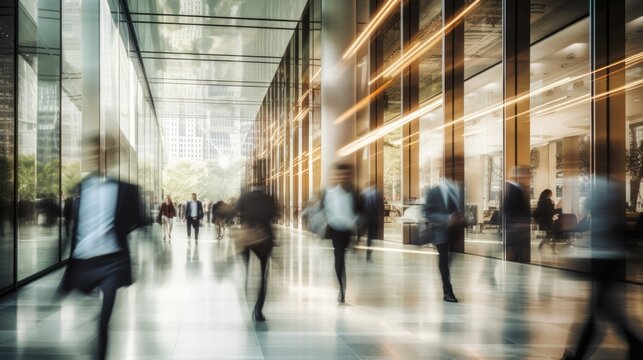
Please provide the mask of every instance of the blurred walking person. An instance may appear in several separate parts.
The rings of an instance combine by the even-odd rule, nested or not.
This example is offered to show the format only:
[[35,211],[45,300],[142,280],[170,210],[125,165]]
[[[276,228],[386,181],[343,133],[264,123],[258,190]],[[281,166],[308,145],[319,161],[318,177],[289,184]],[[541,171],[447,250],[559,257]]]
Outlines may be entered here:
[[203,219],[204,213],[202,204],[199,200],[198,202],[196,193],[192,193],[192,200],[187,202],[185,206],[185,217],[187,221],[187,243],[190,244],[191,234],[191,228],[194,228],[195,244],[198,240],[200,221]]
[[[253,312],[253,317],[255,321],[262,322],[266,320],[262,310],[264,305],[267,291],[267,264],[273,248],[275,244],[274,235],[271,224],[276,215],[276,208],[274,199],[264,191],[263,180],[251,187],[251,191],[242,195],[237,202],[236,208],[239,213],[242,229],[246,229],[243,233],[247,236],[252,236],[252,239],[242,239],[247,244],[242,251],[242,255],[246,266],[246,272],[249,268],[250,252],[254,253],[260,261],[261,277],[259,291]],[[221,209],[216,210],[220,213]]]
[[218,201],[212,205],[211,210],[212,221],[215,225],[216,231],[216,240],[222,240],[224,235],[224,228],[227,223],[228,219],[233,215],[234,211],[232,211],[231,207],[223,201]]
[[331,179],[333,186],[329,187],[322,195],[322,207],[326,216],[327,222],[327,236],[332,239],[334,254],[335,270],[339,285],[338,302],[345,303],[346,283],[345,258],[345,251],[350,241],[351,236],[355,230],[357,215],[357,197],[353,187],[353,167],[349,164],[335,164],[333,171],[333,176]]
[[514,168],[511,172],[513,176],[513,180],[506,181],[504,199],[502,212],[505,218],[506,231],[505,235],[506,243],[506,260],[525,263],[530,263],[530,254],[531,244],[530,240],[531,212],[528,188],[524,185],[529,183],[530,171],[529,167],[520,165]]
[[[593,280],[590,307],[588,317],[583,326],[575,351],[567,350],[563,356],[565,360],[578,359],[588,359],[594,351],[593,342],[602,338],[605,332],[605,326],[604,321],[611,323],[628,344],[629,349],[628,360],[643,359],[643,341],[636,332],[640,333],[640,322],[628,320],[627,312],[625,284],[619,281],[624,277],[625,245],[625,228],[623,220],[624,207],[619,199],[614,199],[614,194],[624,194],[621,184],[598,176],[594,181],[589,210],[589,215],[591,219],[591,232],[592,250],[591,261]],[[635,329],[634,323],[638,325],[639,329]]]
[[[107,178],[102,178],[94,174],[87,177],[80,183],[80,197],[74,202],[70,259],[59,287],[59,292],[64,294],[76,289],[86,294],[97,288],[102,289],[103,299],[98,328],[98,347],[96,353],[98,359],[106,359],[108,339],[108,326],[119,288],[133,284],[131,261],[127,238],[128,234],[138,227],[143,217],[139,213],[138,186]],[[95,161],[95,168],[98,168],[98,152],[99,140],[95,137],[87,147],[96,149],[93,157],[88,156],[88,162]]]
[[439,256],[438,263],[443,289],[443,300],[447,302],[458,302],[453,290],[450,277],[450,243],[464,227],[464,216],[461,207],[462,192],[461,187],[449,180],[442,178],[438,185],[428,191],[423,208],[423,215],[428,221],[431,226],[429,238],[429,242],[433,244],[438,251]]
[[162,217],[163,235],[163,239],[165,242],[166,238],[171,242],[171,235],[173,224],[173,220],[176,215],[176,210],[170,196],[166,194],[165,200],[162,204],[159,211]]

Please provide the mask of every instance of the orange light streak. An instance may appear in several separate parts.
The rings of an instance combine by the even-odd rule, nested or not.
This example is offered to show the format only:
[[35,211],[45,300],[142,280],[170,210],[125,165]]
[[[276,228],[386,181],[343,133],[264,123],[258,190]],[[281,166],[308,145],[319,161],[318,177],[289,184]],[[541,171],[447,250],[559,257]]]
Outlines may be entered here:
[[358,37],[355,41],[346,51],[342,57],[343,60],[346,60],[350,57],[354,55],[357,51],[370,37],[377,28],[395,7],[395,5],[399,3],[400,0],[389,0],[375,16],[369,23],[364,30]]
[[405,68],[416,60],[441,40],[444,35],[450,31],[462,20],[464,16],[478,6],[481,0],[475,0],[452,19],[439,31],[434,34],[426,40],[411,45],[409,51],[405,53],[387,68],[374,78],[369,81],[369,85],[373,84],[374,82],[383,77],[391,77],[397,75]]
[[379,88],[374,91],[369,95],[364,98],[347,110],[334,121],[335,124],[339,124],[347,119],[352,115],[361,109],[369,104],[372,100],[389,87],[393,83],[393,78]]

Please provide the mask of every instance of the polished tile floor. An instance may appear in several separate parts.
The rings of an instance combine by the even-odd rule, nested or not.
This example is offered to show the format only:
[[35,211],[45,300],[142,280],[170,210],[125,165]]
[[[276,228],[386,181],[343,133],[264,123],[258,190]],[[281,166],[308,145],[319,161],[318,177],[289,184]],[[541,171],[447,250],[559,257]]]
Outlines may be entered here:
[[[379,242],[371,262],[367,262],[361,245],[347,253],[348,286],[346,304],[337,304],[331,242],[314,239],[301,232],[283,229],[278,230],[279,243],[270,266],[270,280],[265,312],[267,323],[252,323],[250,313],[258,282],[258,263],[252,260],[247,288],[244,269],[230,242],[215,242],[213,228],[203,227],[198,246],[186,244],[185,225],[176,224],[172,243],[162,242],[158,226],[135,233],[132,240],[137,282],[129,288],[120,290],[110,329],[110,359],[428,359],[559,358],[584,317],[590,284],[586,279],[569,272],[528,265],[521,265],[470,255],[455,255],[452,265],[453,284],[460,304],[442,303],[436,253],[430,248],[405,247],[399,244]],[[0,299],[0,359],[90,359],[95,343],[99,296],[72,296],[60,302],[52,295],[62,273],[58,271]],[[643,317],[643,286],[627,285],[625,302],[630,318],[639,328]],[[611,328],[594,358],[624,358],[624,344]]]

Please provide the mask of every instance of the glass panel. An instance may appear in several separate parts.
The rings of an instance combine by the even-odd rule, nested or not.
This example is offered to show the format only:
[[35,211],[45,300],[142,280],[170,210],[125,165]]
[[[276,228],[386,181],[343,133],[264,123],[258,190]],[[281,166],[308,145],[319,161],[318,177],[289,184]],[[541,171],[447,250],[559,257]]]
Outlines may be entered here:
[[[638,224],[643,213],[643,191],[641,191],[641,181],[643,177],[643,86],[632,86],[636,82],[643,82],[643,62],[638,62],[626,70],[626,84],[631,86],[626,93],[626,126],[628,139],[627,146],[627,175],[626,188],[628,208],[627,217],[629,228],[635,232],[635,240],[628,243],[627,280],[643,283],[643,247],[641,243],[643,228],[639,227],[643,224]],[[626,0],[626,58],[643,53],[643,2],[636,0]]]
[[6,36],[0,36],[0,289],[10,286],[14,279],[14,229],[13,225],[14,213],[14,176],[15,126],[15,33],[15,8],[12,2],[3,2],[0,6],[0,32]]
[[502,109],[503,95],[502,51],[502,0],[485,0],[471,13],[465,17],[465,52],[464,66],[465,80],[464,117],[464,165],[465,171],[464,202],[467,219],[467,227],[465,231],[465,252],[498,258],[503,258],[502,228],[500,210],[504,185],[503,170],[503,113]]
[[[575,260],[589,257],[590,245],[587,233],[575,233],[559,231],[563,219],[578,223],[586,215],[584,206],[589,190],[589,180],[591,107],[589,100],[591,79],[588,74],[590,70],[589,53],[589,20],[585,19],[531,46],[531,114],[530,118],[531,176],[531,206],[535,210],[541,202],[539,209],[549,208],[546,216],[541,216],[533,223],[531,238],[532,247],[531,254],[532,262],[587,272],[586,263]],[[559,86],[549,86],[559,81]],[[547,199],[548,189],[552,195]],[[569,77],[574,81],[566,81]]]
[[18,280],[23,279],[59,262],[59,229],[60,131],[60,1],[20,1],[19,23],[18,93],[19,97],[18,140],[18,218]]
[[[419,60],[419,101],[421,102],[434,96],[442,91],[442,42],[440,41],[427,51]],[[421,41],[429,38],[441,30],[442,26],[442,0],[420,0],[420,16],[419,35],[415,41]]]
[[444,128],[442,127],[443,121],[443,109],[440,107],[421,117],[419,122],[420,126],[419,140],[420,142],[420,168],[419,185],[422,201],[427,191],[431,188],[438,185],[440,179],[443,175],[444,163]]
[[502,0],[483,0],[477,8],[465,17],[465,79],[468,79],[477,74],[501,62],[502,60]]
[[403,135],[402,128],[398,128],[384,137],[383,141],[384,145],[383,158],[384,189],[383,193],[384,199],[384,239],[391,241],[402,242],[402,224],[397,220],[402,216],[403,210],[402,185],[402,149]]
[[[465,251],[470,253],[498,258],[503,258],[502,226],[500,212],[502,201],[502,191],[504,186],[503,173],[503,112],[501,104],[503,99],[502,66],[498,65],[470,79],[465,82],[465,120],[464,127],[465,179],[464,194],[468,227],[465,231]],[[465,72],[467,66],[465,61]]]
[[575,22],[589,14],[589,1],[585,0],[539,0],[531,2],[530,11],[531,32],[530,36],[532,44],[533,43],[560,30],[564,27]]
[[[379,71],[385,69],[393,63],[400,57],[402,49],[401,36],[401,11],[397,10],[383,26],[381,34],[383,54],[382,55],[382,67]],[[401,95],[401,75],[398,75],[390,86],[383,93],[384,112],[383,121],[385,122],[394,118],[401,114],[402,110]]]

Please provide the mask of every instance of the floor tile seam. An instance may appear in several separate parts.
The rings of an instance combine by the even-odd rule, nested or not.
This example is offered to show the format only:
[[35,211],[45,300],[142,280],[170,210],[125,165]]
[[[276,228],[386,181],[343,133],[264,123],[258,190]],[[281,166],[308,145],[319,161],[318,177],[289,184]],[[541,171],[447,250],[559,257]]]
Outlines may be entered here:
[[339,341],[346,346],[357,359],[362,360],[363,360],[352,348],[346,341],[343,340],[341,335],[338,334],[336,335]]

